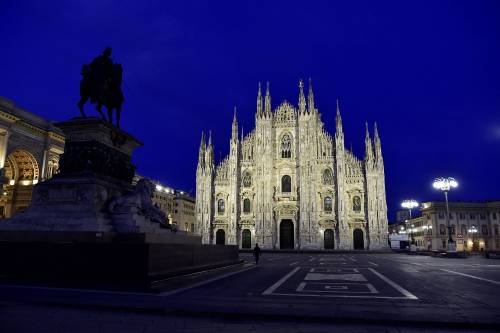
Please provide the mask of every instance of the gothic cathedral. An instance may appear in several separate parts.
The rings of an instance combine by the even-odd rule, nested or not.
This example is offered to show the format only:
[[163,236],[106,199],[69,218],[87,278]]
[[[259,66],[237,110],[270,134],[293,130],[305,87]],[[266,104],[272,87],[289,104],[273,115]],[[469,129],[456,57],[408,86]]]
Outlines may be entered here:
[[387,247],[387,210],[383,158],[376,123],[372,140],[366,127],[364,160],[360,160],[350,151],[345,149],[341,115],[337,101],[336,132],[334,137],[325,131],[320,112],[315,108],[312,87],[310,81],[307,102],[303,92],[303,84],[300,80],[298,108],[284,100],[273,112],[268,84],[264,99],[259,85],[254,130],[239,139],[236,111],[233,120],[229,155],[216,166],[214,158],[214,148],[210,135],[207,144],[202,133],[196,176],[196,233],[201,234],[203,244],[222,244],[237,245],[241,248],[251,248],[257,243],[264,249],[335,249],[339,250],[362,249],[374,250]]

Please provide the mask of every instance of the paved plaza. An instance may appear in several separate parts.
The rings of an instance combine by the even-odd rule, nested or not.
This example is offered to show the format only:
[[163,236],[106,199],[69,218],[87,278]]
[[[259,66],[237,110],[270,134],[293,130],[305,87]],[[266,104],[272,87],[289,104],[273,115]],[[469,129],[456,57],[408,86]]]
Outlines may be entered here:
[[253,263],[251,254],[240,254],[245,263],[239,265],[157,282],[156,291],[151,293],[49,288],[33,286],[0,286],[0,332],[66,332],[80,331],[103,332],[111,331],[150,332],[233,332],[276,332],[280,331],[301,332],[453,332],[496,331],[500,324],[500,260],[489,260],[479,256],[471,256],[465,259],[438,258],[400,254],[263,253],[259,266]]

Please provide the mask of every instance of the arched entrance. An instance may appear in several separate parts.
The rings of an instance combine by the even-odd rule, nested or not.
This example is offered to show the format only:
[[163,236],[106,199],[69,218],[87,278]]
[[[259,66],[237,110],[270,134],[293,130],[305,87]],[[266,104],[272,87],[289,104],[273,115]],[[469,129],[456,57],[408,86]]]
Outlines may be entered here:
[[281,221],[280,226],[280,249],[294,249],[294,235],[293,224],[292,220],[286,219]]
[[324,249],[334,249],[334,233],[332,229],[326,229],[324,232]]
[[364,237],[363,232],[361,229],[357,228],[358,229],[354,229],[353,234],[353,246],[355,250],[363,250],[364,248]]
[[242,248],[247,248],[247,249],[251,248],[251,231],[248,229],[244,229],[242,232]]
[[224,245],[225,243],[225,231],[222,229],[218,229],[216,232],[216,245]]
[[8,218],[17,212],[23,211],[30,205],[31,201],[33,186],[38,183],[39,177],[39,170],[37,161],[32,154],[24,150],[15,150],[7,156],[5,163],[5,176],[7,177],[8,181],[4,188],[4,192],[0,202],[0,212],[2,216]]

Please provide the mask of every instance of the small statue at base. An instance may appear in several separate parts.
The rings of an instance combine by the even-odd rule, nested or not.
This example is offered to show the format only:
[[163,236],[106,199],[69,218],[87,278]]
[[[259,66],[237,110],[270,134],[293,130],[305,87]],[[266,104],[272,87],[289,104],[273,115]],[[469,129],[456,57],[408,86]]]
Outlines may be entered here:
[[159,224],[163,227],[171,229],[166,216],[165,213],[153,204],[151,197],[155,189],[155,185],[150,181],[148,179],[142,178],[137,183],[134,191],[114,198],[109,202],[108,211],[113,214],[121,209],[119,208],[134,207],[138,208],[138,213],[150,221]]
[[[116,127],[119,127],[121,109],[124,99],[121,87],[123,70],[121,65],[113,62],[111,58],[112,49],[108,47],[89,64],[83,65],[81,73],[82,77],[80,84],[80,99],[78,104],[82,117],[86,117],[83,107],[89,99],[91,104],[96,104],[96,109],[102,118],[113,125],[113,110],[116,110]],[[107,120],[102,111],[102,106],[106,107],[108,115]]]

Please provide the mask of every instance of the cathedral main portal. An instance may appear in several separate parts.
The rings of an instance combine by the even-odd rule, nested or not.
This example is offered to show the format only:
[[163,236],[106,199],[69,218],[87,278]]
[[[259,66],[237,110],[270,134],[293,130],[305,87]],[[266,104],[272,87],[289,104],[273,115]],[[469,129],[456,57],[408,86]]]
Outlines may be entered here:
[[285,219],[281,221],[280,226],[280,249],[294,249],[294,235],[293,224],[292,220],[286,219]]

